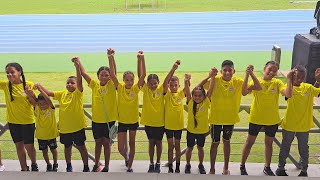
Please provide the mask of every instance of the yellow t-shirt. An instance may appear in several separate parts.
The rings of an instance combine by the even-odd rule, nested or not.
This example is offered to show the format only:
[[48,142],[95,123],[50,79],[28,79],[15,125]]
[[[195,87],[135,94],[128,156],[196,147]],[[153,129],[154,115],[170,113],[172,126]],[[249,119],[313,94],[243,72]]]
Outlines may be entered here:
[[141,124],[143,125],[155,127],[160,127],[164,126],[164,100],[163,89],[163,85],[158,86],[156,90],[153,91],[149,89],[146,82],[142,88],[143,96],[143,104],[141,120]]
[[171,93],[169,89],[168,91],[164,96],[165,104],[165,128],[171,130],[180,130],[184,128],[184,102],[185,94],[183,90],[181,90],[176,93]]
[[126,124],[133,124],[138,122],[139,120],[139,105],[138,94],[140,91],[138,84],[134,84],[130,89],[126,89],[124,83],[119,83],[118,86],[117,90],[118,94],[118,106],[119,118],[118,122]]
[[[262,90],[258,91],[254,90],[251,92],[253,95],[253,100],[250,112],[249,119],[248,119],[250,123],[261,125],[273,125],[277,124],[281,121],[280,119],[278,107],[279,105],[278,101],[279,99],[279,95],[286,87],[282,81],[278,79],[274,78],[270,81],[266,81],[260,78],[258,78],[262,88]],[[253,85],[253,81],[251,81],[248,86],[249,86]]]
[[86,127],[86,120],[84,115],[83,102],[83,92],[80,92],[77,88],[74,92],[70,92],[67,90],[59,91],[55,91],[54,94],[54,100],[58,100],[60,104],[59,113],[59,121],[60,133],[64,133],[63,134],[76,132]]
[[[34,109],[32,105],[30,103],[25,92],[22,82],[21,84],[12,84],[12,95],[14,99],[12,102],[11,99],[9,89],[9,81],[0,81],[0,90],[4,90],[6,106],[7,106],[6,111],[6,119],[9,123],[16,124],[32,124],[35,122],[34,117]],[[31,81],[26,81],[26,84],[32,89],[34,85]]]
[[291,98],[287,99],[287,107],[284,119],[283,120],[281,126],[284,129],[288,131],[297,132],[307,132],[312,128],[314,127],[313,116],[313,98],[318,96],[320,93],[320,88],[316,88],[309,84],[305,83],[301,83],[299,87],[295,86],[293,86],[293,94]]
[[36,106],[35,110],[36,118],[36,129],[35,136],[37,139],[44,140],[48,140],[56,138],[59,134],[56,122],[55,113],[55,109],[52,109],[50,106],[48,109],[42,110],[38,107],[40,106]]
[[189,101],[188,106],[188,121],[187,130],[192,133],[197,134],[204,134],[208,132],[209,130],[209,114],[210,102],[209,98],[206,97],[204,101],[201,103],[197,105],[196,119],[197,121],[197,126],[195,129],[194,116],[193,111],[193,107],[194,101],[192,100]]
[[[93,80],[91,80],[89,86],[92,90],[92,121],[96,123],[106,123],[108,118],[108,122],[112,122],[117,120],[118,118],[117,102],[116,89],[112,81],[110,79],[105,86],[101,86],[99,81]],[[102,96],[104,99],[103,98],[105,106],[103,105]]]
[[[236,77],[232,77],[231,81],[226,81],[222,79],[222,76],[215,76],[215,82],[212,95],[211,96],[211,100],[210,118],[209,120],[210,124],[219,125],[233,125],[240,121],[239,114],[240,105],[241,101],[242,93],[242,87],[244,80],[240,78]],[[210,80],[205,84],[205,88],[209,88],[208,87],[210,83]]]

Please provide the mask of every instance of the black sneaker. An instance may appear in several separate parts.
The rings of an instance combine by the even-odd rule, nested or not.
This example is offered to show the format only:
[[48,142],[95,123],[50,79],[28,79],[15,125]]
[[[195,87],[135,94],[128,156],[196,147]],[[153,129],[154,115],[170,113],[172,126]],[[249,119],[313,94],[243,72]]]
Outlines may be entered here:
[[199,173],[202,174],[206,174],[206,171],[203,165],[204,164],[200,164],[198,165]]
[[98,166],[96,165],[94,165],[91,172],[97,172],[98,168]]
[[33,163],[31,166],[31,171],[36,172],[38,172],[39,171],[37,163]]
[[84,165],[83,170],[83,172],[90,172],[89,166],[88,165]]
[[154,164],[150,164],[149,166],[148,173],[153,173],[154,172],[154,168],[155,168]]
[[301,171],[299,175],[297,176],[304,177],[308,177],[308,176],[307,172]]
[[71,164],[69,165],[67,165],[66,172],[73,172],[73,168]]
[[180,173],[180,169],[176,168],[175,171],[175,173]]
[[248,173],[247,173],[245,165],[240,165],[240,171],[241,175],[248,175]]
[[53,171],[53,167],[52,164],[48,164],[47,167],[46,171],[49,172]]
[[191,165],[189,164],[188,163],[185,167],[185,174],[190,174],[191,172]]
[[161,164],[160,163],[156,163],[154,170],[155,173],[160,173],[161,171],[160,166]]
[[173,173],[173,168],[169,168],[168,173]]
[[133,171],[134,170],[130,168],[126,170],[128,171],[126,172],[132,173]]
[[275,173],[276,173],[277,176],[288,176],[288,175],[284,169],[280,169],[278,168]]
[[270,167],[264,167],[264,170],[263,171],[265,175],[270,176],[275,176],[275,175],[271,169]]
[[52,170],[53,172],[57,172],[59,168],[58,164],[53,164],[53,169]]
[[109,171],[108,167],[104,167],[101,171],[102,172],[109,172]]

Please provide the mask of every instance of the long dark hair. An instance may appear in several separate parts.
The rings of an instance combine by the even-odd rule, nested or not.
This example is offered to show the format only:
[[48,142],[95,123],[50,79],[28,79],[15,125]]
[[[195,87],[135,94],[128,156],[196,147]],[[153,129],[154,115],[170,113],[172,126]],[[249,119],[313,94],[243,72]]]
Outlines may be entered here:
[[[193,99],[193,107],[194,123],[194,127],[197,128],[198,124],[196,117],[197,109],[197,107],[198,103],[196,103]],[[200,90],[205,98],[206,94],[204,87],[203,89],[203,86],[198,86],[196,87],[192,90],[192,96],[193,96],[195,91],[198,90]]]
[[[26,83],[25,77],[24,75],[22,66],[18,63],[12,62],[14,63],[8,63],[5,68],[6,70],[9,67],[13,67],[18,71],[20,72],[22,79],[23,87],[25,91]],[[13,82],[9,81],[9,89],[11,101],[15,101],[14,100],[12,93],[12,83]]]

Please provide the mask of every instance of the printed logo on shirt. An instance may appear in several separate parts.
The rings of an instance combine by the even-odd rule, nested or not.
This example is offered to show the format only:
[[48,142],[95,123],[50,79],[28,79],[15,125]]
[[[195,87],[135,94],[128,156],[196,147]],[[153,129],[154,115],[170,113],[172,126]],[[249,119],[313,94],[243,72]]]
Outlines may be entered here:
[[235,88],[234,87],[230,87],[229,90],[230,92],[234,92],[235,90]]
[[309,96],[308,92],[306,92],[305,91],[304,96]]
[[45,115],[46,118],[50,117],[51,114],[50,111],[47,111]]
[[106,94],[107,90],[105,89],[101,89],[100,93],[102,94]]
[[204,107],[202,105],[199,109],[200,112],[204,112]]
[[67,94],[66,99],[69,101],[73,100],[72,99],[72,94]]
[[26,96],[26,94],[23,90],[21,93],[22,96]]
[[275,93],[275,89],[273,88],[269,91],[274,94]]
[[156,94],[156,97],[159,97],[160,96],[160,92],[156,92],[155,96]]
[[130,95],[131,98],[134,98],[135,96],[136,95],[132,92]]
[[177,102],[181,102],[181,98],[177,98]]

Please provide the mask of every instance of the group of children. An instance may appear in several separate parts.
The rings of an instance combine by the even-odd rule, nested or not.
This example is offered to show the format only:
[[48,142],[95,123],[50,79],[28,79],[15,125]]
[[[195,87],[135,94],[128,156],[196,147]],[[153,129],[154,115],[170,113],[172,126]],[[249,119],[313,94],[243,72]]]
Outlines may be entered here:
[[[100,157],[103,146],[105,165],[101,172],[108,172],[109,168],[111,135],[110,131],[118,121],[118,150],[125,160],[128,172],[133,172],[132,166],[135,154],[135,143],[136,131],[139,126],[139,102],[138,95],[141,90],[143,94],[143,106],[141,115],[140,124],[145,126],[145,131],[148,138],[150,163],[148,171],[160,173],[161,169],[160,162],[162,151],[162,141],[164,132],[167,136],[168,148],[168,173],[180,173],[180,164],[181,152],[180,143],[182,132],[184,128],[184,105],[186,101],[188,111],[186,160],[185,173],[191,173],[191,166],[190,161],[194,146],[197,145],[199,160],[198,170],[200,174],[207,174],[203,165],[205,138],[210,133],[212,140],[210,154],[211,167],[209,173],[215,175],[215,165],[218,147],[222,138],[224,154],[223,175],[229,175],[230,142],[235,124],[240,121],[239,113],[241,97],[250,94],[254,95],[249,117],[249,133],[243,149],[240,169],[241,175],[248,175],[246,170],[245,163],[258,134],[263,127],[265,131],[265,167],[263,171],[267,176],[275,176],[270,167],[273,147],[273,139],[280,124],[283,129],[282,133],[283,139],[279,156],[279,166],[275,173],[279,176],[287,176],[284,169],[293,139],[297,135],[302,167],[301,176],[307,176],[308,160],[308,140],[309,130],[314,126],[312,118],[313,107],[313,97],[319,97],[320,68],[315,71],[316,84],[312,85],[305,83],[306,69],[302,66],[297,66],[288,73],[286,86],[281,80],[275,78],[279,65],[273,61],[266,62],[262,78],[257,78],[253,72],[253,66],[249,65],[246,70],[244,79],[233,76],[235,72],[233,61],[227,60],[223,61],[219,76],[217,68],[211,68],[209,75],[190,91],[190,84],[191,74],[185,74],[183,90],[180,86],[180,80],[174,74],[181,62],[177,60],[161,85],[157,74],[149,74],[145,83],[146,71],[144,53],[139,50],[137,57],[138,80],[136,83],[134,73],[130,71],[123,72],[123,82],[119,81],[116,75],[115,50],[108,48],[107,53],[110,67],[101,66],[97,73],[98,80],[93,79],[87,74],[78,57],[71,58],[76,70],[76,76],[69,76],[66,83],[66,90],[58,91],[49,91],[38,83],[33,83],[25,80],[22,67],[17,63],[9,63],[5,68],[8,80],[0,82],[0,89],[4,91],[7,108],[7,119],[11,135],[15,144],[22,171],[30,171],[26,161],[26,150],[31,160],[31,171],[38,171],[36,160],[36,151],[34,147],[34,135],[38,139],[39,147],[47,164],[47,171],[58,171],[56,138],[60,135],[60,141],[64,146],[65,159],[67,164],[66,172],[73,172],[71,161],[72,148],[74,144],[80,152],[84,164],[83,172],[89,172],[88,159],[88,154],[85,143],[86,139],[85,131],[86,123],[83,108],[83,93],[82,76],[92,90],[92,129],[95,142],[95,164],[92,169],[93,173],[99,170]],[[279,118],[278,101],[280,93],[286,99],[288,106],[283,121]],[[55,108],[50,98],[59,101],[59,124],[55,118]],[[53,155],[53,164],[49,161],[48,152],[48,147]],[[176,157],[175,171],[173,167],[173,159],[174,149]],[[156,162],[153,161],[156,153]]]

